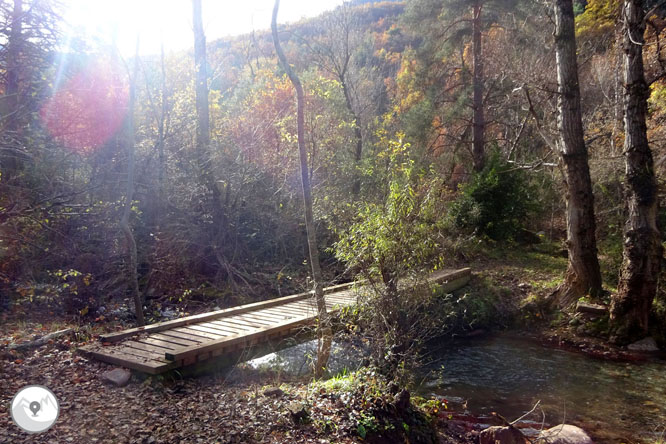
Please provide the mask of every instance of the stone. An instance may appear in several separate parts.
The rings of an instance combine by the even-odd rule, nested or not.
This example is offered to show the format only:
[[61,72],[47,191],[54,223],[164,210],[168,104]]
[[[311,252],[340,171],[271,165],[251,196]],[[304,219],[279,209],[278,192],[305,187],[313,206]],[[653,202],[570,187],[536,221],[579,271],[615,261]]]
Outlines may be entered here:
[[126,369],[122,368],[117,368],[110,371],[106,372],[101,375],[102,380],[106,382],[110,383],[118,387],[123,387],[127,385],[130,379],[131,375],[130,371]]
[[296,402],[292,402],[287,408],[293,422],[297,424],[305,422],[309,418],[309,414],[305,407],[302,403]]
[[479,444],[527,444],[528,442],[526,438],[517,428],[509,426],[493,426],[481,431],[479,435]]
[[660,351],[658,347],[655,340],[651,337],[647,337],[643,339],[633,343],[627,346],[627,349],[633,351],[651,352],[655,352]]
[[594,444],[593,442],[586,432],[580,428],[569,424],[561,424],[541,432],[537,439],[537,443],[542,444]]
[[284,395],[284,391],[279,388],[268,388],[263,392],[264,396],[269,397],[281,397]]
[[579,301],[576,306],[576,311],[580,313],[587,313],[595,315],[604,315],[608,312],[608,308],[604,305],[588,303]]

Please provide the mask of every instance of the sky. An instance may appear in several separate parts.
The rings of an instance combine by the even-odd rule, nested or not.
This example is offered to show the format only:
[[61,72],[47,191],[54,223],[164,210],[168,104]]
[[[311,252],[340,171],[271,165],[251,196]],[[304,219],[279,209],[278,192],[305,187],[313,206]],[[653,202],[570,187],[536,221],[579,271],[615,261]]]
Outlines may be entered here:
[[[79,32],[90,37],[97,36],[109,42],[115,31],[117,45],[123,55],[130,56],[134,53],[137,33],[140,32],[140,54],[145,55],[159,53],[161,40],[163,39],[166,52],[183,50],[193,47],[192,18],[192,7],[191,0],[65,0],[64,19]],[[274,0],[203,0],[203,20],[206,37],[209,42],[224,36],[244,34],[252,31],[269,29]],[[281,0],[278,23],[294,22],[304,17],[313,17],[340,4],[344,0]]]

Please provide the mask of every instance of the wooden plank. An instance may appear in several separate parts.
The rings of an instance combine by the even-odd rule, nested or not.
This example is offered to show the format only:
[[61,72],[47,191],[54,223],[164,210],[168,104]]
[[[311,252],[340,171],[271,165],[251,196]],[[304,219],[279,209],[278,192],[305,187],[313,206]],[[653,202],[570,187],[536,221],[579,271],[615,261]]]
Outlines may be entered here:
[[261,319],[271,320],[274,322],[279,322],[285,320],[290,317],[292,317],[295,315],[287,314],[279,314],[272,312],[268,312],[264,309],[265,310],[261,310],[244,314],[243,316],[248,317],[255,317]]
[[246,321],[250,323],[262,325],[267,326],[265,325],[270,325],[274,324],[277,320],[273,319],[262,318],[259,316],[246,313],[245,314],[239,315],[229,318],[231,320],[241,320]]
[[218,339],[228,335],[220,332],[216,332],[212,333],[212,332],[200,329],[196,329],[191,326],[186,327],[179,327],[174,330],[179,331],[186,332],[192,334],[197,335],[207,340],[212,339]]
[[[258,308],[264,308],[271,307],[285,303],[299,300],[313,296],[313,291],[306,292],[274,299],[244,305],[185,317],[173,320],[153,324],[146,326],[129,329],[122,331],[100,335],[101,342],[116,342],[137,334],[144,332],[157,332],[172,328],[206,321],[254,310]],[[325,293],[340,291],[345,288],[349,288],[355,284],[352,282],[324,288]]]
[[162,333],[153,333],[148,337],[151,338],[157,339],[174,344],[178,346],[189,346],[195,343],[194,342],[179,338],[174,338],[173,336],[169,336]]
[[165,330],[160,333],[167,336],[168,336],[193,342],[198,343],[204,342],[206,339],[196,335],[187,333],[180,332],[173,329],[168,329],[170,330]]
[[305,311],[309,311],[310,310],[314,307],[316,307],[316,304],[312,301],[303,301],[303,302],[287,304],[276,308],[283,309],[293,309]]
[[200,324],[195,324],[195,325],[217,330],[225,334],[226,336],[233,335],[247,331],[247,329],[244,329],[237,326],[233,327],[228,325],[222,325],[217,323],[213,323],[213,321]]
[[179,351],[167,352],[165,354],[166,359],[175,361],[184,360],[202,353],[213,351],[217,349],[231,346],[235,344],[246,342],[258,339],[262,337],[277,333],[314,322],[315,317],[301,317],[278,324],[260,329],[246,335],[238,335],[231,337],[209,342],[199,346],[185,347]]
[[471,276],[471,268],[467,267],[459,270],[451,271],[445,270],[445,271],[433,273],[428,279],[430,282],[439,283],[446,283],[454,281],[462,278]]
[[282,306],[272,309],[284,313],[289,313],[298,316],[302,316],[312,312],[312,308],[304,305],[302,306],[284,305],[286,306]]
[[448,292],[452,292],[461,288],[467,285],[472,276],[469,275],[467,276],[463,276],[456,279],[445,282],[440,284],[441,291]]
[[164,362],[164,350],[159,353],[151,351],[142,350],[136,349],[124,343],[111,347],[109,347],[109,353],[116,355],[127,355],[134,356],[136,360],[149,362],[148,361]]
[[222,320],[215,321],[211,321],[211,323],[220,323],[220,325],[230,324],[235,325],[241,327],[247,327],[252,330],[262,327],[244,320],[234,317],[230,317]]
[[86,350],[86,347],[81,347],[78,352],[103,362],[121,366],[150,374],[158,374],[180,366],[180,362],[176,361],[170,362],[166,362],[161,364],[156,361],[145,362],[137,360],[135,360],[133,356],[118,354],[118,355],[104,352],[102,350]]
[[294,312],[290,311],[285,311],[283,310],[283,306],[280,306],[282,307],[278,307],[269,309],[264,309],[259,312],[260,313],[267,313],[272,314],[278,316],[285,316],[292,317],[296,315],[302,315],[307,313],[304,311],[299,310]]
[[131,347],[138,350],[143,350],[143,351],[155,353],[161,356],[166,350],[171,350],[166,348],[151,344],[147,344],[131,340],[130,341],[126,341],[121,344]]
[[354,300],[347,298],[341,298],[337,299],[327,299],[326,302],[342,306],[347,306],[352,305],[356,303],[356,300]]
[[137,337],[139,338],[134,338],[134,340],[141,343],[155,345],[167,349],[177,349],[183,346],[182,345],[153,338],[149,337]]
[[338,293],[335,293],[323,296],[327,300],[345,300],[343,301],[349,300],[353,298],[355,298],[355,294],[351,292],[342,292]]
[[339,306],[341,307],[349,305],[349,304],[346,303],[346,301],[340,300],[327,300],[326,302],[327,306]]

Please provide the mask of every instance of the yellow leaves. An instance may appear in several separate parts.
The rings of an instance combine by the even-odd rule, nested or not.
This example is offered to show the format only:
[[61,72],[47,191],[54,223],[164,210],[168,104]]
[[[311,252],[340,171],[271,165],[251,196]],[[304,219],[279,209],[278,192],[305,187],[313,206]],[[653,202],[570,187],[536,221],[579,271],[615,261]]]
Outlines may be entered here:
[[651,92],[648,101],[648,103],[652,112],[663,112],[666,108],[666,85],[662,82],[654,82],[650,87]]
[[617,0],[589,0],[584,12],[576,17],[576,35],[583,38],[597,38],[613,31],[621,10],[621,1]]

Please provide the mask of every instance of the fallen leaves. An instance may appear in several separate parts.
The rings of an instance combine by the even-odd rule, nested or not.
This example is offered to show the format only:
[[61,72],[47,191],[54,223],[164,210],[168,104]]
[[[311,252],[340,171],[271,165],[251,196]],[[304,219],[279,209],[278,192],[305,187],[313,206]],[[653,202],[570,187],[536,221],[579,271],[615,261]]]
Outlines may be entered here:
[[[51,443],[55,442],[153,444],[190,443],[317,443],[324,439],[320,431],[310,425],[294,426],[289,418],[288,407],[292,402],[303,402],[306,384],[296,383],[289,390],[282,386],[282,395],[268,397],[259,390],[270,381],[246,382],[236,371],[235,382],[229,382],[227,376],[194,378],[175,381],[170,378],[146,378],[142,375],[133,375],[131,384],[121,388],[105,386],[99,376],[113,367],[96,361],[90,361],[74,353],[73,349],[58,347],[61,343],[44,345],[21,356],[0,361],[0,411],[5,411],[15,393],[22,387],[29,384],[40,384],[48,387],[54,392],[60,403],[60,416],[54,427],[44,434],[30,435],[17,428],[12,422],[8,414],[0,414],[0,443]],[[339,443],[355,442],[357,438],[340,436]]]

